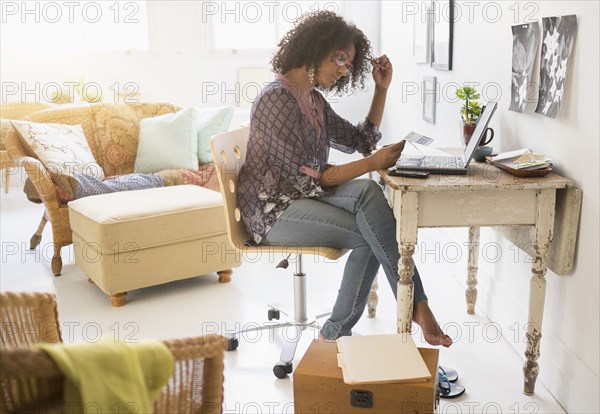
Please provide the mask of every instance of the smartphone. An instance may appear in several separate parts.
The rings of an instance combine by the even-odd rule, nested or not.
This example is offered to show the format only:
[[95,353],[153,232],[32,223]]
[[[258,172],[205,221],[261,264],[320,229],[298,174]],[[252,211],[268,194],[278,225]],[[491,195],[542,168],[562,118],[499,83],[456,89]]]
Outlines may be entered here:
[[389,175],[392,176],[398,176],[416,178],[424,178],[428,177],[430,173],[426,171],[403,170],[396,170],[395,168],[391,168],[393,169],[388,170]]

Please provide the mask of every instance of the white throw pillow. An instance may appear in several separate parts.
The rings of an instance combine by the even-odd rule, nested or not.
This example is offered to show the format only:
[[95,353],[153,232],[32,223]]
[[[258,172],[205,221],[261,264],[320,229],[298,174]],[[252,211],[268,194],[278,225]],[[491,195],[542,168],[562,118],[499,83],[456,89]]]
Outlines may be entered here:
[[211,148],[211,140],[214,135],[227,131],[232,119],[234,111],[233,106],[225,106],[223,107],[199,108],[199,120],[198,143],[198,158],[200,163],[203,164],[213,162]]
[[197,108],[190,107],[181,110],[176,113],[171,113],[155,117],[145,118],[140,121],[139,140],[135,164],[135,172],[144,173],[154,173],[168,169],[198,169],[197,147],[198,121],[199,114]]
[[73,177],[75,173],[87,174],[99,179],[104,179],[104,173],[102,167],[96,162],[80,125],[70,125],[46,123],[39,123],[13,120],[11,123],[20,136],[23,142],[31,149],[50,172]]

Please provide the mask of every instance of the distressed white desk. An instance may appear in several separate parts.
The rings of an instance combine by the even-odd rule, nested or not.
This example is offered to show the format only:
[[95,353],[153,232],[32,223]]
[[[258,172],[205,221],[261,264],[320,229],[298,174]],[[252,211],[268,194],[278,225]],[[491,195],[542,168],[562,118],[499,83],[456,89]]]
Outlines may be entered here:
[[547,254],[553,235],[555,212],[556,190],[572,186],[571,181],[553,173],[540,178],[521,178],[513,176],[491,165],[483,163],[471,163],[469,172],[466,176],[432,175],[425,179],[390,177],[385,170],[379,172],[385,184],[397,223],[397,237],[400,252],[397,309],[397,332],[410,332],[413,306],[413,286],[412,277],[414,269],[413,255],[417,241],[418,227],[469,227],[469,258],[466,296],[468,313],[473,313],[477,296],[477,265],[480,226],[534,226],[532,275],[530,285],[529,309],[524,371],[524,394],[533,394],[538,373],[539,350],[544,306],[547,265]]

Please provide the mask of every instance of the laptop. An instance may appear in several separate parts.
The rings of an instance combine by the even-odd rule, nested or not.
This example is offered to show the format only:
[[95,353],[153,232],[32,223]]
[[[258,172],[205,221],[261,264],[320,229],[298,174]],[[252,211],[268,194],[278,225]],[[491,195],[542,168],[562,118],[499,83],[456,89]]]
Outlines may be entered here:
[[424,171],[436,174],[459,175],[466,175],[468,171],[468,166],[476,149],[479,145],[497,106],[497,102],[490,102],[485,108],[480,116],[475,130],[464,152],[461,156],[404,155],[401,155],[397,161],[395,167],[397,171]]

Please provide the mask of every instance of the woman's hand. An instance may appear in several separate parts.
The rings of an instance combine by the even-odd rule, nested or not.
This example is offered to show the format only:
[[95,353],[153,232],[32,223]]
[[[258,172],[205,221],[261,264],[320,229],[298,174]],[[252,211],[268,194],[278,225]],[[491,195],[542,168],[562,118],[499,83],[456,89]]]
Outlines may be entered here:
[[386,169],[394,165],[400,156],[403,150],[405,145],[405,141],[403,140],[395,144],[385,146],[380,149],[367,158],[370,160],[370,166],[372,171]]
[[388,57],[385,54],[377,58],[371,60],[373,67],[372,75],[376,85],[376,87],[386,89],[390,86],[392,78],[393,70],[392,65]]

